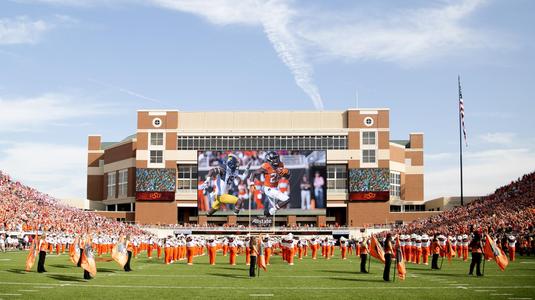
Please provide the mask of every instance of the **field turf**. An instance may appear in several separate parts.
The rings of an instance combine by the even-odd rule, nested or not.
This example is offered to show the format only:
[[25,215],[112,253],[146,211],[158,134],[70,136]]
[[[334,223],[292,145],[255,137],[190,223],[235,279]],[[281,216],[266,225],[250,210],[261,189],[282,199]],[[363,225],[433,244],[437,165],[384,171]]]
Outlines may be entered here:
[[339,251],[332,260],[319,259],[314,261],[307,257],[301,261],[297,260],[293,267],[283,263],[280,256],[273,257],[271,266],[257,278],[248,278],[248,268],[244,263],[244,256],[238,256],[238,266],[228,266],[228,257],[218,256],[216,266],[209,266],[207,255],[195,258],[193,266],[187,266],[184,261],[167,266],[156,260],[148,260],[142,255],[132,262],[133,273],[126,273],[113,261],[97,261],[98,272],[96,278],[89,281],[83,280],[83,271],[72,264],[66,255],[47,255],[46,264],[47,273],[37,274],[35,265],[32,272],[26,273],[24,267],[26,252],[0,253],[0,299],[154,299],[254,299],[261,298],[310,299],[314,298],[337,299],[524,299],[535,299],[535,258],[520,258],[509,265],[505,272],[500,272],[495,262],[486,262],[485,277],[467,276],[469,263],[455,260],[450,264],[445,260],[441,271],[431,271],[429,266],[408,264],[407,280],[387,283],[382,281],[382,264],[372,259],[370,275],[357,273],[359,260],[355,255],[344,261],[339,259]]

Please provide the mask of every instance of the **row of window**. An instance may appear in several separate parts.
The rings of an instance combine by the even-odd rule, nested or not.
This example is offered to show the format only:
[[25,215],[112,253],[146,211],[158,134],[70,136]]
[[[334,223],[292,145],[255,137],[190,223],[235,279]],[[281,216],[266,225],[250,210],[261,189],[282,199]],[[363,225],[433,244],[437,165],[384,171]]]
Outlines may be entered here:
[[117,172],[111,172],[107,174],[107,198],[116,198],[116,187],[118,187],[118,192],[117,197],[127,197],[128,179],[128,169],[123,170],[118,171],[119,178],[118,176],[118,183],[116,179]]
[[238,149],[252,149],[273,150],[277,149],[300,150],[312,150],[335,149],[347,149],[347,136],[178,136],[177,150],[215,150]]
[[[403,205],[403,210],[404,212],[408,212],[425,211],[425,205]],[[402,212],[402,206],[400,205],[390,205],[390,212]]]
[[392,197],[399,198],[401,193],[400,187],[401,187],[400,173],[398,172],[391,172],[390,175],[390,196]]

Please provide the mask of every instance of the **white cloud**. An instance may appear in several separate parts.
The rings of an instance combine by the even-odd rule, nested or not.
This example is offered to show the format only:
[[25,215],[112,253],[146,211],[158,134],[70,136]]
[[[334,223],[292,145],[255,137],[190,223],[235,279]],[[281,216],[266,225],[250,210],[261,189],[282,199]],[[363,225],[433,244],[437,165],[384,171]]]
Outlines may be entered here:
[[318,89],[313,80],[313,69],[307,60],[303,43],[295,34],[292,23],[298,16],[297,12],[284,1],[257,1],[253,0],[245,1],[219,0],[151,0],[150,2],[158,6],[165,8],[198,15],[217,25],[241,24],[246,25],[259,25],[263,27],[264,31],[279,57],[290,70],[294,77],[296,83],[311,99],[315,108],[319,110],[323,110],[323,102]]
[[[485,195],[491,193],[498,187],[505,185],[523,175],[535,170],[535,150],[527,148],[520,148],[516,149],[493,149],[465,154],[463,158],[463,167],[464,195],[471,196],[476,196]],[[431,199],[443,196],[456,196],[460,194],[460,180],[458,156],[452,152],[449,159],[445,159],[442,163],[434,165],[433,170],[425,172],[425,189],[426,199]]]
[[23,131],[40,130],[45,126],[51,123],[67,120],[77,119],[81,117],[98,115],[112,113],[111,105],[94,104],[86,99],[80,99],[74,100],[73,96],[63,94],[51,93],[28,98],[18,98],[8,99],[0,98],[0,110],[2,113],[0,120],[0,132],[5,131]]
[[446,5],[424,8],[398,10],[388,15],[383,12],[378,15],[364,12],[345,13],[343,16],[339,13],[325,21],[326,18],[308,20],[299,27],[299,34],[315,46],[326,55],[336,58],[344,58],[364,60],[370,59],[396,62],[404,64],[422,61],[446,54],[457,53],[468,48],[485,48],[492,45],[491,40],[484,33],[468,27],[462,23],[483,4],[485,0],[461,0],[459,1],[448,1]]
[[56,197],[85,197],[86,177],[86,149],[82,147],[69,145],[23,142],[4,143],[0,149],[0,169],[6,172],[23,183],[36,188],[41,191]]
[[382,10],[371,13],[362,5],[356,4],[354,10],[348,9],[342,11],[297,7],[294,1],[272,0],[109,0],[19,0],[20,2],[78,6],[144,4],[196,15],[216,25],[241,25],[262,27],[272,45],[280,58],[290,70],[297,84],[310,98],[317,109],[323,109],[323,102],[318,89],[313,79],[313,69],[309,57],[326,56],[335,59],[378,60],[407,64],[425,61],[441,56],[462,53],[471,48],[510,47],[510,43],[506,43],[494,33],[491,37],[483,31],[472,28],[464,22],[488,0],[463,0],[426,3],[426,7],[392,10]]
[[513,139],[516,135],[515,133],[507,132],[498,132],[494,133],[489,133],[482,135],[479,136],[480,139],[488,143],[495,144],[507,145],[511,145],[513,140]]
[[31,20],[26,17],[18,17],[16,18],[6,18],[0,19],[0,45],[19,44],[32,44],[37,42],[43,34],[53,28],[53,25],[43,20]]

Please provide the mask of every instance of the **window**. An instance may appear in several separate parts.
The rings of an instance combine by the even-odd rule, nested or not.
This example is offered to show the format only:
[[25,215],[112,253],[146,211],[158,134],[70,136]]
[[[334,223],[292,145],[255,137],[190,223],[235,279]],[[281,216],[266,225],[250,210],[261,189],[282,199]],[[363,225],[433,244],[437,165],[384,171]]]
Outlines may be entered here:
[[197,166],[195,165],[180,164],[179,166],[178,164],[178,175],[177,190],[197,190]]
[[118,191],[119,197],[125,197],[127,196],[128,178],[128,170],[126,169],[124,170],[120,170],[119,173],[119,181],[118,185],[119,193]]
[[154,118],[152,122],[153,126],[156,127],[160,127],[162,124],[162,122],[160,118]]
[[404,205],[404,208],[405,212],[423,211],[425,211],[425,205]]
[[390,196],[392,197],[399,198],[400,196],[400,173],[398,172],[391,172],[390,175]]
[[401,212],[401,206],[399,205],[390,205],[390,212]]
[[374,132],[365,131],[362,133],[363,145],[375,145],[376,143],[376,133]]
[[163,151],[161,150],[151,150],[150,153],[150,163],[162,163],[163,161]]
[[131,211],[131,204],[129,203],[124,203],[122,204],[118,204],[117,207],[117,211]]
[[362,158],[363,163],[376,163],[375,150],[362,150],[363,157]]
[[364,124],[369,127],[370,126],[372,126],[374,122],[373,118],[369,117],[366,117],[364,120]]
[[327,188],[330,190],[334,190],[342,192],[347,190],[347,176],[346,165],[327,165]]
[[115,205],[107,205],[107,211],[115,211]]
[[107,198],[115,198],[116,184],[116,174],[115,172],[111,172],[106,176],[108,176],[107,187]]
[[150,133],[150,144],[154,146],[159,146],[163,145],[163,133],[161,132],[154,132]]
[[[301,150],[315,150],[338,149],[347,149],[347,136],[342,135],[338,136],[178,136],[177,141],[177,150],[215,150],[238,149],[246,150],[255,149],[269,150],[276,149]],[[372,140],[375,141],[375,135]],[[152,135],[151,137],[151,145],[152,143]]]

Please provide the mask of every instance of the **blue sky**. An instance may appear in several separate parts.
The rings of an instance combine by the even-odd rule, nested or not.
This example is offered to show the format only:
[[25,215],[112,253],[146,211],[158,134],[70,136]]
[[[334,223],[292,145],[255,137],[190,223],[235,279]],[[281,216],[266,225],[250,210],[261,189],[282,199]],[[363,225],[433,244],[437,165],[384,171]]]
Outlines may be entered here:
[[458,194],[457,73],[462,75],[469,146],[465,150],[465,195],[484,194],[535,168],[534,104],[535,68],[535,2],[528,0],[502,1],[492,0],[424,1],[356,1],[106,0],[15,0],[0,2],[0,168],[27,183],[59,197],[85,198],[86,139],[88,134],[102,134],[104,141],[117,141],[134,132],[137,108],[170,108],[184,111],[249,110],[343,110],[354,105],[357,88],[361,107],[391,107],[391,139],[406,139],[409,132],[425,132],[426,198]]

